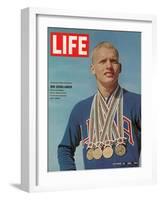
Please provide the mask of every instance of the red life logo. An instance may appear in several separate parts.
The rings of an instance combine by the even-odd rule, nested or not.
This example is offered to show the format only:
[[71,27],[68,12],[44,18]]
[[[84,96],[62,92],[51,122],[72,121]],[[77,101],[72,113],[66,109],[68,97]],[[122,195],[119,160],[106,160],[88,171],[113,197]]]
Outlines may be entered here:
[[87,34],[70,33],[56,32],[51,32],[50,35],[50,55],[53,56],[61,56],[80,57],[88,57],[89,55],[89,35]]

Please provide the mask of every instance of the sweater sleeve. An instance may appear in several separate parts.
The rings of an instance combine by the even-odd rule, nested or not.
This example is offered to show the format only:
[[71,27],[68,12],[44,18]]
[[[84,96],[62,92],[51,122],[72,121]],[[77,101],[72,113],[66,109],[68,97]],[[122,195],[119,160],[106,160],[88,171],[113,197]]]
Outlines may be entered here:
[[137,138],[138,147],[139,153],[140,155],[141,149],[141,95],[137,95],[136,97],[135,104],[133,111],[133,115],[134,121],[133,121],[135,129],[135,134]]
[[141,134],[141,96],[139,95],[138,94],[136,103],[135,107],[136,111],[135,118],[135,123],[137,128],[140,132]]
[[71,113],[63,138],[61,142],[58,146],[58,159],[60,170],[76,170],[75,160],[74,157],[76,148],[79,144],[81,139],[81,134],[79,122],[80,112],[78,112],[78,106],[75,106]]

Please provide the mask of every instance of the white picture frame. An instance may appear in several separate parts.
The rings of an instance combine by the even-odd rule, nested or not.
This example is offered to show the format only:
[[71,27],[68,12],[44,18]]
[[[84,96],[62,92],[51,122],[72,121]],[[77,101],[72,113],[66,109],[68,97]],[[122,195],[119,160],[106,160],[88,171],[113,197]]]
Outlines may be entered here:
[[[150,136],[153,129],[152,124],[154,120],[152,117],[152,109],[148,109],[151,104],[152,97],[149,97],[149,90],[151,86],[149,82],[151,74],[151,70],[150,69],[152,61],[155,60],[155,50],[156,44],[155,37],[156,21],[155,16],[149,15],[141,15],[104,13],[100,12],[94,13],[90,12],[58,10],[39,8],[26,8],[22,10],[21,23],[21,45],[22,49],[21,58],[21,139],[21,188],[26,191],[30,192],[37,191],[50,191],[68,189],[90,188],[114,186],[123,184],[127,185],[151,184],[156,182],[156,147],[154,143],[155,134],[153,131],[153,137]],[[91,27],[96,28],[106,28],[106,24],[108,21],[111,25],[111,29],[126,30],[141,31],[143,34],[142,41],[142,101],[145,102],[142,107],[143,122],[142,122],[144,134],[142,136],[142,167],[138,168],[114,169],[83,171],[58,172],[48,173],[47,170],[47,101],[46,97],[47,71],[43,66],[47,66],[45,57],[41,47],[47,48],[45,42],[39,43],[40,39],[39,37],[43,37],[43,32],[46,27],[60,24],[62,28],[69,25],[73,27],[79,26],[87,27],[92,20]],[[87,24],[79,25],[82,24],[82,20],[87,22]],[[148,41],[149,48],[146,47]],[[42,60],[38,60],[40,56]],[[40,33],[38,38],[38,32]]]

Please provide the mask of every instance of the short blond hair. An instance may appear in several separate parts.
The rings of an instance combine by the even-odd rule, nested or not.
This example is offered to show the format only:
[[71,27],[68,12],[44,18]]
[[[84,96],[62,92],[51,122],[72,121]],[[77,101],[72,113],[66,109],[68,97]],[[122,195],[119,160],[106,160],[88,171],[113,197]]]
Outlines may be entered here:
[[93,64],[94,57],[97,52],[100,48],[104,47],[108,49],[113,49],[115,51],[116,55],[118,58],[119,60],[119,53],[117,49],[118,48],[115,48],[113,44],[107,41],[103,41],[99,43],[93,48],[93,49],[91,53],[91,59]]

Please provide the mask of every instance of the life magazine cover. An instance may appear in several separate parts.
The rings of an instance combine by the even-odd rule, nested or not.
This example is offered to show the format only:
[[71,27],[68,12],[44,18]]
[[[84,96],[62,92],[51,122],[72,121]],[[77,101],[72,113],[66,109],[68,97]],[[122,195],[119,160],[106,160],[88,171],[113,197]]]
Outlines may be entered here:
[[[141,167],[140,157],[141,147],[141,52],[141,32],[106,30],[82,29],[70,28],[48,27],[47,39],[48,41],[48,137],[48,172],[54,171],[96,169],[102,169],[128,167]],[[102,88],[106,85],[105,78],[112,80],[116,73],[118,79],[113,79],[114,88],[109,95],[105,96]],[[104,70],[102,80],[98,73],[102,68]]]

